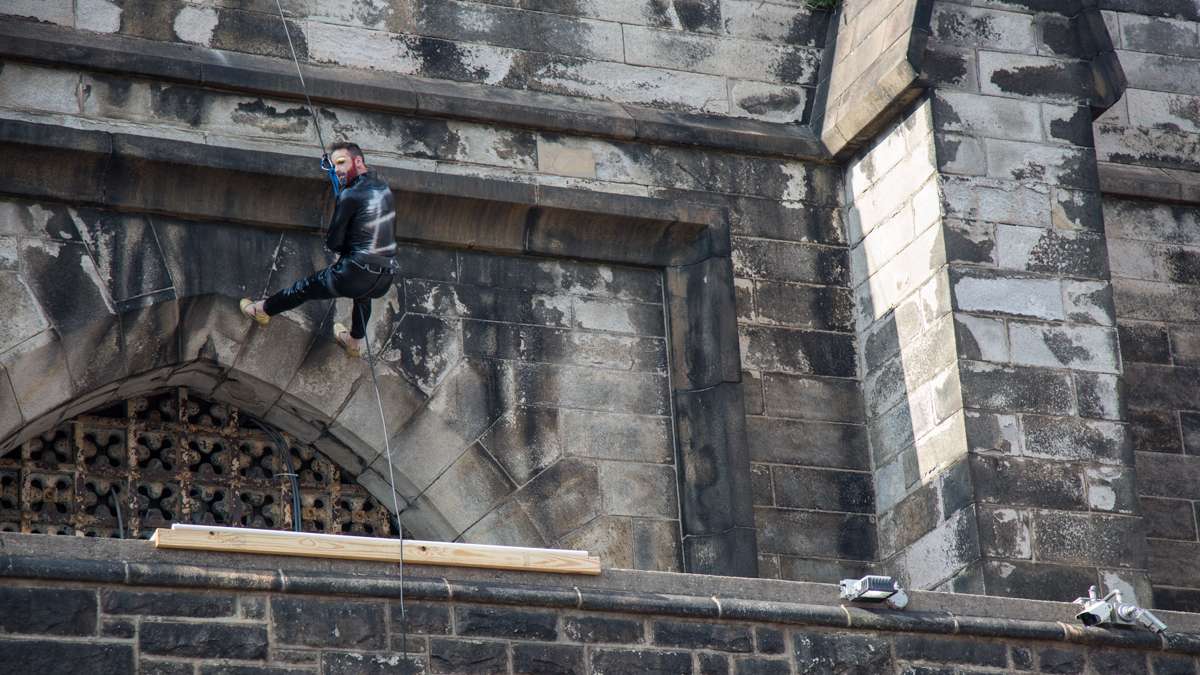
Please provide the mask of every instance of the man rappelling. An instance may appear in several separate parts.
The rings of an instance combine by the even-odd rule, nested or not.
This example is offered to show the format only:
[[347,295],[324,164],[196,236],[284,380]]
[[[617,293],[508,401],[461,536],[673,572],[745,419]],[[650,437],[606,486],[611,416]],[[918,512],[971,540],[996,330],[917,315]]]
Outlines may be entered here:
[[266,326],[272,316],[290,310],[309,300],[345,297],[353,299],[351,328],[347,331],[341,323],[334,324],[334,339],[353,357],[360,355],[371,310],[371,300],[384,296],[391,285],[395,268],[396,245],[394,236],[395,210],[392,192],[386,183],[368,169],[361,149],[355,143],[339,142],[331,145],[330,162],[340,188],[325,240],[326,247],[340,256],[335,263],[258,302],[243,298],[240,303],[242,313]]

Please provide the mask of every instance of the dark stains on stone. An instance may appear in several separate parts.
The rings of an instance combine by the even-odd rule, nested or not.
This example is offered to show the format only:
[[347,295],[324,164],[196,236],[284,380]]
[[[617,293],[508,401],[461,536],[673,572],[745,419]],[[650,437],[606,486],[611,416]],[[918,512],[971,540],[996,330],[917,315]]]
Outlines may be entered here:
[[962,13],[947,11],[939,14],[936,29],[936,35],[942,40],[996,41],[1004,37],[994,28],[992,17],[988,15],[983,15],[975,17],[967,17]]
[[1167,254],[1167,269],[1170,280],[1176,283],[1194,285],[1200,285],[1200,255],[1195,252],[1181,249],[1176,249]]
[[1012,170],[1011,175],[1014,180],[1021,181],[1026,181],[1043,182],[1045,179],[1046,167],[1040,164],[1033,162],[1029,162],[1024,167]]
[[1074,21],[1064,17],[1052,16],[1042,16],[1039,22],[1042,42],[1051,52],[1057,55],[1084,57]]
[[[219,10],[218,21],[212,35],[211,48],[222,49],[283,58],[291,58],[287,35],[278,15],[264,14],[231,10]],[[287,29],[296,53],[300,59],[306,59],[308,55],[305,34],[300,25],[292,21],[287,21]]]
[[1078,360],[1085,360],[1091,358],[1091,353],[1085,348],[1073,343],[1069,336],[1056,331],[1043,333],[1043,341],[1058,360],[1062,363],[1068,365]]
[[736,105],[746,111],[756,115],[764,115],[776,112],[788,112],[793,110],[802,103],[803,98],[800,91],[795,89],[788,89],[775,92],[751,95],[737,100]]
[[420,75],[427,77],[472,82],[481,82],[487,80],[491,73],[487,68],[479,65],[469,66],[469,56],[460,45],[447,41],[421,37],[402,36],[395,38],[407,43],[421,61]]
[[1189,97],[1180,96],[1170,98],[1168,105],[1168,110],[1171,114],[1187,120],[1193,123],[1196,127],[1200,127],[1200,99]]
[[1024,96],[1085,97],[1092,78],[1084,76],[1084,64],[1059,63],[1037,66],[1022,66],[1011,69],[997,69],[991,76],[991,82],[1007,93],[1018,94]]
[[1106,5],[1105,9],[1144,15],[1183,19],[1193,21],[1200,21],[1200,6],[1192,0],[1110,0]]
[[650,0],[643,11],[649,25],[664,28],[681,28],[688,31],[716,33],[721,29],[721,16],[719,0]]
[[[114,77],[99,73],[91,73],[88,77],[102,85],[99,90],[103,93],[106,104],[116,107],[122,107],[128,104],[133,83],[127,79],[119,77]],[[84,85],[84,100],[89,99],[94,88],[90,85]]]
[[239,103],[231,116],[233,121],[237,123],[253,126],[270,133],[281,133],[302,134],[308,130],[310,114],[305,108],[301,107],[290,108],[283,111],[277,110],[274,106],[265,104],[260,98],[252,102]]
[[808,85],[815,84],[817,69],[812,53],[805,51],[795,51],[787,54],[774,65],[771,70],[780,82],[787,84]]
[[163,86],[155,84],[151,88],[151,109],[156,117],[177,120],[185,123],[193,127],[198,127],[203,119],[203,110],[207,98],[201,90],[180,86]]
[[992,263],[995,245],[991,238],[973,239],[966,233],[954,227],[947,227],[944,231],[946,254],[951,260],[978,263]]
[[807,15],[800,13],[793,19],[785,40],[789,44],[824,48],[828,29],[828,25],[831,14],[828,10],[819,10]]
[[1077,107],[1075,112],[1069,120],[1058,119],[1050,121],[1050,134],[1052,138],[1068,142],[1074,145],[1089,148],[1094,146],[1094,141],[1092,119],[1090,110],[1086,107]]
[[932,113],[935,124],[938,129],[946,129],[961,124],[962,120],[960,116],[951,104],[942,97],[934,95],[932,103]]
[[923,75],[927,80],[948,85],[960,86],[965,84],[969,81],[971,68],[970,59],[966,55],[948,51],[927,50],[923,64]]
[[1064,237],[1051,230],[1045,233],[1030,251],[1027,266],[1029,271],[1059,272],[1075,274],[1095,278],[1106,278],[1108,274],[1107,256],[1104,241],[1100,236],[1086,233],[1071,237]]
[[122,4],[119,33],[159,41],[178,41],[173,30],[174,19],[184,6],[182,0],[159,0],[155,1],[127,1]]

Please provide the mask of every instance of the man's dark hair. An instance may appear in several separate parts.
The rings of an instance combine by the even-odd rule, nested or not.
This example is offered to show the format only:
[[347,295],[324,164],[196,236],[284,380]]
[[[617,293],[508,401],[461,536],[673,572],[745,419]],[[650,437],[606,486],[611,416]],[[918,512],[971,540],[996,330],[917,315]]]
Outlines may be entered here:
[[365,158],[361,148],[356,143],[344,141],[332,143],[329,150],[330,154],[337,150],[345,150],[349,152],[352,157]]

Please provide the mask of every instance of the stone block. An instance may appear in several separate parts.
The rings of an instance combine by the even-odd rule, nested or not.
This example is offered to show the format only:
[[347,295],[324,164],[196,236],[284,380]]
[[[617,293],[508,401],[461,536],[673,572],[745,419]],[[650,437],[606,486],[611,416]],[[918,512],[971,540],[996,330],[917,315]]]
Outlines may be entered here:
[[1001,561],[992,560],[984,563],[984,579],[988,593],[1010,597],[1068,602],[1079,596],[1079,589],[1096,584],[1096,571],[1094,567],[1083,567],[1053,564],[1047,562]]
[[507,497],[516,489],[502,468],[479,443],[474,443],[428,487],[423,495],[458,532],[465,531]]
[[1192,541],[1197,541],[1197,529],[1196,516],[1193,502],[1184,500],[1143,497],[1139,500],[1140,511],[1147,526],[1146,537]]
[[642,643],[644,639],[644,629],[642,621],[625,618],[588,614],[586,615],[567,615],[562,617],[562,634],[572,641],[586,643],[612,643],[625,645]]
[[1200,410],[1200,397],[1194,390],[1194,384],[1197,373],[1196,369],[1178,367],[1158,366],[1146,364],[1128,364],[1124,370],[1130,408],[1137,410]]
[[[323,672],[332,675],[382,675],[386,673],[399,673],[406,675],[428,672],[424,655],[388,654],[368,654],[345,652],[326,652],[321,654],[320,665]],[[233,672],[223,669],[212,671],[214,675],[259,675],[260,671],[256,670],[244,672],[240,669]],[[261,675],[289,675],[293,672],[299,673],[308,671],[279,671],[278,670],[261,671]]]
[[804,86],[780,85],[747,80],[731,80],[729,89],[730,95],[730,114],[734,117],[746,117],[770,123],[785,124],[807,123],[811,114],[809,101],[815,96],[813,87]]
[[1030,560],[1032,556],[1032,539],[1030,515],[1027,511],[1007,508],[981,508],[979,512],[979,535],[982,554],[987,557]]
[[97,628],[97,596],[90,591],[42,588],[11,587],[0,589],[0,629],[9,634],[33,634],[67,636],[94,636]]
[[1146,540],[1141,518],[1110,515],[1052,512],[1047,511],[1034,513],[1035,551],[1038,559],[1050,562],[1099,565],[1123,568],[1144,568],[1146,561]]
[[1123,319],[1181,323],[1194,323],[1200,321],[1200,305],[1194,304],[1200,301],[1200,288],[1190,286],[1130,280],[1119,278],[1113,280],[1112,287],[1116,306],[1120,309]]
[[1104,511],[1134,514],[1137,509],[1137,493],[1132,467],[1090,467],[1085,470],[1086,494],[1089,507],[1096,511]]
[[266,627],[256,624],[178,622],[143,621],[140,626],[138,650],[144,655],[154,654],[177,657],[261,660],[268,657],[268,643]]
[[724,384],[698,392],[679,392],[676,396],[676,409],[681,513],[685,534],[715,534],[736,526],[748,527],[753,520],[750,512],[751,488],[749,481],[749,454],[746,446],[745,417],[742,411],[740,386],[733,384]]
[[982,362],[964,361],[959,368],[962,386],[962,402],[965,407],[1002,412],[1031,412],[1063,415],[1073,413],[1075,409],[1074,393],[1069,374],[1038,368],[1020,366],[1014,367],[1004,367]]
[[1022,419],[1025,438],[1024,454],[1033,457],[1063,461],[1091,461],[1127,467],[1133,461],[1133,451],[1130,436],[1124,423],[1026,415]]
[[567,457],[541,473],[517,493],[516,499],[548,543],[552,543],[596,517],[602,514],[598,470],[593,464]]
[[792,467],[773,467],[775,504],[782,507],[871,514],[875,512],[874,491],[870,474],[864,473],[822,470]]
[[723,76],[743,77],[747,79],[785,84],[815,85],[821,53],[812,49],[731,38],[721,38],[629,26],[624,27],[625,61],[630,64]]
[[938,662],[989,667],[1007,667],[1008,657],[1007,647],[1002,644],[983,644],[952,638],[932,636],[911,635],[898,637],[895,642],[896,656],[901,659],[910,660],[925,660]]
[[656,620],[651,623],[652,638],[655,645],[667,647],[714,650],[738,653],[753,652],[753,635],[749,627],[738,625],[705,623],[665,620]]
[[892,658],[892,641],[882,636],[842,632],[794,631],[792,637],[792,658],[799,667],[797,672],[807,675],[813,675],[845,669],[849,672],[870,673],[887,672],[894,669]]
[[431,314],[446,318],[477,318],[485,320],[532,324],[563,328],[572,328],[572,310],[569,298],[530,293],[515,289],[487,288],[458,284],[439,283],[415,279],[405,279],[404,287],[407,313]]
[[873,517],[856,514],[842,514],[800,511],[760,507],[754,510],[761,552],[804,557],[826,557],[853,560],[871,560],[875,552],[875,523]]
[[1073,373],[1078,404],[1079,415],[1083,417],[1112,420],[1122,420],[1124,416],[1124,380],[1118,376],[1112,375],[1085,373]]
[[933,37],[937,42],[967,47],[975,47],[1033,54],[1037,49],[1036,29],[1032,15],[986,9],[950,5],[935,7],[932,16]]
[[1105,373],[1117,373],[1121,370],[1116,331],[1102,327],[1036,324],[1012,321],[1008,324],[1014,362],[1020,365],[1071,369]]
[[675,493],[676,475],[674,467],[626,462],[598,461],[600,487],[605,505],[605,512],[614,515],[666,518],[678,518],[678,500]]
[[820,332],[761,326],[740,326],[738,331],[741,343],[742,366],[751,369],[800,374],[839,377],[854,377],[856,370],[853,338],[847,334]]
[[519,502],[511,500],[501,504],[486,514],[462,534],[463,542],[511,546],[538,547],[548,547],[546,542]]
[[1183,451],[1192,456],[1200,455],[1200,414],[1181,411],[1179,413],[1181,434],[1183,443]]
[[1170,346],[1167,328],[1157,324],[1120,321],[1118,325],[1118,331],[1121,357],[1124,362],[1137,362],[1163,364],[1171,364]]
[[1127,10],[1120,15],[1120,42],[1125,49],[1141,52],[1165,54],[1183,57],[1200,57],[1200,44],[1197,44],[1197,29],[1194,16],[1192,21],[1145,15]]
[[574,317],[573,327],[591,330],[599,330],[649,336],[662,336],[665,332],[663,311],[661,305],[607,301],[582,298],[573,298],[572,305]]
[[375,650],[385,648],[385,637],[377,628],[383,624],[385,605],[365,602],[336,602],[299,598],[273,598],[271,605],[274,639],[277,643],[311,647],[321,647]]
[[1037,103],[993,96],[982,96],[954,90],[948,91],[938,91],[934,99],[934,123],[939,130],[989,138],[1007,138],[1021,141],[1042,142],[1042,127]]
[[472,606],[460,607],[454,609],[454,627],[457,635],[473,637],[493,637],[522,640],[556,641],[558,635],[557,614],[549,611],[509,608]]
[[862,470],[868,468],[867,443],[863,426],[763,417],[747,417],[747,435],[751,460],[785,464]]
[[999,505],[1082,510],[1088,507],[1079,468],[1054,462],[995,457],[971,456],[971,471],[978,498],[982,503]]
[[[369,463],[384,449],[384,433],[390,437],[396,434],[412,416],[425,400],[424,394],[407,380],[388,368],[377,368],[375,381],[371,381],[369,374],[360,377],[355,390],[338,414],[330,428],[330,433],[339,440],[349,445],[360,458]],[[375,392],[375,382],[379,385],[379,395],[385,409],[386,429],[380,419]]]
[[936,139],[936,144],[938,160],[937,165],[939,171],[945,174],[968,176],[985,176],[989,174],[988,141],[971,137],[954,134],[939,134]]
[[1051,225],[1050,190],[1043,184],[961,176],[947,176],[942,181],[942,207],[946,215],[967,220],[980,220],[1021,225],[1047,227]]
[[669,411],[666,374],[635,373],[543,364],[518,363],[513,366],[516,390],[516,403],[533,406],[552,406],[584,409],[593,411],[635,414],[664,415]]
[[818,287],[776,283],[768,281],[759,281],[754,284],[755,298],[753,320],[758,323],[819,330],[848,331],[853,329],[853,298],[848,289],[832,287]]
[[714,258],[705,262],[685,267],[668,268],[666,275],[669,314],[672,326],[671,341],[674,358],[672,371],[678,379],[675,386],[682,389],[692,389],[712,386],[721,382],[736,382],[740,374],[739,351],[735,322],[731,319],[735,313],[736,302],[733,290],[733,267],[727,258]]
[[846,250],[835,248],[814,246],[810,244],[738,237],[733,237],[733,258],[734,274],[742,278],[771,280],[776,281],[836,285],[842,285],[847,282],[849,269]]
[[1200,487],[1195,482],[1200,476],[1200,458],[1195,457],[1155,452],[1139,452],[1136,456],[1136,465],[1139,492],[1142,497],[1157,497],[1200,500]]
[[74,389],[67,365],[67,353],[62,342],[49,330],[38,333],[0,354],[0,365],[6,372],[21,413],[27,422],[35,420],[72,398]]
[[582,671],[584,659],[584,648],[576,646],[566,646],[530,645],[520,644],[513,647],[513,673],[541,673],[567,675]]
[[863,403],[858,383],[854,380],[766,373],[763,377],[767,413],[772,416],[851,423],[862,423],[864,419]]
[[235,598],[232,594],[161,592],[142,592],[106,590],[100,591],[100,602],[105,614],[125,615],[184,616],[201,618],[226,617],[234,615]]
[[[706,113],[723,114],[728,111],[728,97],[725,79],[719,76],[582,59],[546,54],[531,53],[525,56],[528,86],[530,90],[589,98],[601,98],[626,103]],[[499,73],[501,79],[508,73]]]
[[478,672],[503,673],[509,672],[509,660],[507,643],[500,641],[445,639],[430,639],[429,648],[429,662],[433,673],[453,673],[468,669]]
[[1069,322],[1084,323],[1105,326],[1113,326],[1116,322],[1116,313],[1113,286],[1106,281],[1092,281],[1063,279],[1064,308]]
[[[114,675],[133,672],[137,669],[134,657],[134,650],[131,645],[108,643],[76,643],[57,640],[0,640],[0,657],[5,663],[20,664],[20,668],[48,675],[55,673],[68,673],[79,668],[86,668],[88,672],[97,675]],[[142,672],[148,671],[143,662]]]
[[591,652],[592,674],[597,675],[621,675],[634,672],[657,672],[672,673],[692,672],[692,656],[690,652],[647,649],[596,649]]
[[1005,321],[959,313],[954,315],[954,334],[958,347],[958,356],[965,359],[1004,363],[1012,361]]
[[[1130,651],[1108,650],[1097,649],[1091,651],[1089,658],[1095,669],[1100,672],[1119,672],[1131,675],[1150,675],[1145,655],[1137,652]],[[1156,603],[1155,608],[1161,606]]]
[[952,268],[951,281],[956,310],[984,314],[997,314],[1058,321],[1065,319],[1061,285],[1058,280],[1003,272],[992,272],[963,268]]
[[862,561],[846,561],[815,558],[803,558],[787,556],[772,556],[778,560],[774,565],[774,576],[768,576],[766,565],[760,561],[760,578],[779,578],[791,580],[835,583],[846,578],[859,578],[871,573],[873,568],[871,563]]
[[[1090,93],[1092,81],[1085,62],[1011,54],[981,50],[978,53],[981,91],[987,95],[1016,96],[1065,103],[1081,103],[1086,101]],[[1142,82],[1135,73],[1129,72],[1130,81]]]
[[1107,278],[1109,273],[1107,248],[1104,236],[1090,232],[1061,232],[1056,229],[997,225],[995,231],[996,257],[999,267],[1013,270],[1068,275],[1074,277]]

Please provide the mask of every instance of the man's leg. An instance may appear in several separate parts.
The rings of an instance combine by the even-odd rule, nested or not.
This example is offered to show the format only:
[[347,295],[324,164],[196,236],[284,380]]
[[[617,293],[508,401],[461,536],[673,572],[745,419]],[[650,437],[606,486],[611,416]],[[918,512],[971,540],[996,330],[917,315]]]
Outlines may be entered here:
[[310,300],[327,299],[338,297],[332,286],[331,279],[332,275],[331,268],[326,268],[296,282],[290,287],[283,289],[256,305],[271,316],[293,309]]
[[371,314],[371,298],[360,298],[354,300],[352,311],[353,313],[350,333],[352,338],[357,341],[362,340],[365,336],[366,327]]

